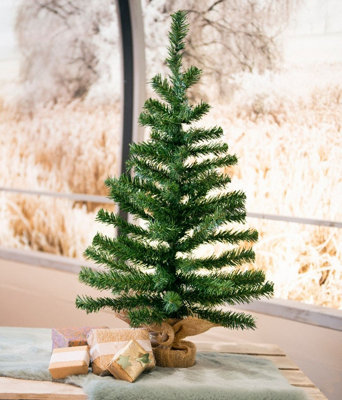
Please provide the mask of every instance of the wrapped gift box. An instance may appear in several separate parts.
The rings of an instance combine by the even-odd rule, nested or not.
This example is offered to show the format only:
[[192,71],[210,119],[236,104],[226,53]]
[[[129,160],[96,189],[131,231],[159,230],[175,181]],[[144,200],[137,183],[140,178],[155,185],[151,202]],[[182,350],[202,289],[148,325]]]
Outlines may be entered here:
[[149,355],[149,362],[146,367],[146,369],[152,369],[155,365],[155,361],[148,331],[145,329],[132,329],[129,328],[125,329],[93,329],[88,336],[88,343],[90,347],[90,354],[93,372],[98,375],[104,375],[108,374],[107,366],[117,352],[122,349],[128,344],[130,340],[135,340]]
[[150,354],[141,346],[134,340],[130,340],[127,345],[116,353],[113,358],[109,363],[107,367],[108,370],[115,378],[125,380],[130,382],[134,382],[137,378],[146,368],[146,367],[150,362]]
[[90,360],[89,354],[89,350],[88,346],[76,346],[78,347],[73,347],[57,348],[53,349],[49,367],[49,371],[51,375],[54,379],[61,379],[66,377],[70,375],[74,375],[87,374]]
[[[87,345],[87,336],[92,329],[95,329],[92,327],[82,327],[80,328],[53,328],[51,333],[52,337],[52,349],[59,348],[78,346],[83,346]],[[102,328],[105,329],[105,327]]]

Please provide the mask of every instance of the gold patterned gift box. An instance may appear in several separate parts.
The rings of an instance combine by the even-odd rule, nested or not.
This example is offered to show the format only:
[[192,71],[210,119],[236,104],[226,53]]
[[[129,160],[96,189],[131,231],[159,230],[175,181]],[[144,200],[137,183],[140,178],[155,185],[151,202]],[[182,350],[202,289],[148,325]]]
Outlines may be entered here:
[[128,381],[129,382],[134,382],[146,368],[150,361],[150,354],[141,346],[134,340],[130,340],[126,346],[117,352],[107,366],[107,369],[115,378]]
[[70,375],[74,375],[87,374],[90,360],[89,351],[88,346],[74,346],[76,347],[57,348],[53,349],[49,367],[49,371],[51,375],[54,379],[61,379],[66,377]]
[[94,374],[101,375],[108,375],[109,373],[107,367],[109,363],[117,352],[122,349],[128,344],[130,340],[135,340],[149,355],[149,362],[146,367],[146,369],[152,369],[155,365],[155,361],[150,340],[149,333],[146,329],[136,328],[138,329],[127,328],[125,329],[93,329],[88,336],[88,343],[90,347],[90,356],[92,363],[92,369]]

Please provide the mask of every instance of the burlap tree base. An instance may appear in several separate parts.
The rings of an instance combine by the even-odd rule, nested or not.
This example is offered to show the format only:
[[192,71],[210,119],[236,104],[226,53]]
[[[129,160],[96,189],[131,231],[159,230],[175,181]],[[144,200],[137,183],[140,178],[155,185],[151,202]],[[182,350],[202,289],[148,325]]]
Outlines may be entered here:
[[196,348],[195,344],[189,341],[181,340],[188,336],[193,336],[204,332],[216,325],[208,321],[192,317],[179,320],[175,319],[170,319],[160,325],[154,324],[146,327],[151,332],[152,339],[153,353],[154,353],[157,365],[162,367],[181,368],[185,368],[193,366],[195,364],[196,352]]
[[161,367],[180,368],[185,368],[193,366],[195,364],[196,354],[196,348],[195,344],[189,341],[183,341],[182,339],[176,347],[165,347],[161,345],[153,348],[153,352],[156,360],[156,364]]

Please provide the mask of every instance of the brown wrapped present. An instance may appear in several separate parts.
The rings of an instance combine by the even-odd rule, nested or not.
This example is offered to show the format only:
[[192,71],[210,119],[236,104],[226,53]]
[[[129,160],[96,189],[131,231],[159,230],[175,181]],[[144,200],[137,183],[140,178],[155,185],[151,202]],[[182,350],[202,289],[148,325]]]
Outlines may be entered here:
[[49,371],[51,375],[54,379],[61,379],[71,375],[87,374],[89,365],[89,350],[88,346],[79,346],[75,347],[58,348],[54,349],[51,358],[49,367]]
[[150,362],[150,354],[141,346],[134,340],[130,340],[126,346],[117,352],[113,358],[107,366],[107,369],[115,378],[125,380],[130,382],[134,382],[137,378],[146,368],[146,367]]
[[[52,340],[52,349],[57,348],[69,347],[78,346],[83,346],[87,345],[87,336],[91,330],[97,328],[91,327],[83,327],[79,328],[53,328],[51,332]],[[106,327],[101,327],[104,329]]]
[[90,347],[90,357],[91,357],[93,373],[100,375],[104,375],[108,374],[107,367],[109,363],[117,352],[126,346],[130,340],[135,340],[149,355],[149,362],[146,367],[146,369],[152,369],[155,365],[155,361],[152,349],[148,331],[145,329],[136,328],[138,329],[125,328],[127,329],[93,329],[88,336],[88,343]]

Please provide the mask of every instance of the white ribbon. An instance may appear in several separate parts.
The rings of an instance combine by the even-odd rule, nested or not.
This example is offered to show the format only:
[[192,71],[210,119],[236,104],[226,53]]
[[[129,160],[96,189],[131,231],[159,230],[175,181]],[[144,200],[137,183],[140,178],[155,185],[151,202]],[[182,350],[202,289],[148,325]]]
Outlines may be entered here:
[[80,350],[76,351],[55,352],[52,354],[50,364],[57,363],[73,361],[85,361],[85,362],[88,366],[90,361],[88,351],[84,350],[80,351]]
[[[98,343],[91,347],[90,351],[91,361],[93,361],[97,358],[101,356],[109,355],[117,353],[118,351],[128,344],[130,340],[126,340],[128,341],[112,342],[108,342]],[[150,340],[139,340],[133,339],[137,342],[144,348],[144,350],[148,352],[152,352],[152,349]]]

